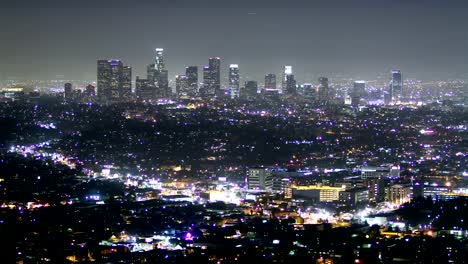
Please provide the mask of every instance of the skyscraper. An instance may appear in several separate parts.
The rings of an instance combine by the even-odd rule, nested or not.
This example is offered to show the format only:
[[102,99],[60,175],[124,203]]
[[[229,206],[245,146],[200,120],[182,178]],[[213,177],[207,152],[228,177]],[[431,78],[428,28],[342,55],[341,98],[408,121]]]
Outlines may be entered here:
[[264,89],[269,89],[271,90],[276,89],[276,76],[277,75],[269,73],[271,74],[266,74],[265,77]]
[[160,95],[160,97],[167,98],[172,96],[172,92],[169,86],[168,71],[166,70],[162,70],[158,72],[158,92]]
[[240,95],[244,98],[250,99],[255,99],[257,96],[257,92],[258,86],[256,81],[248,81],[245,83],[245,87],[242,95]]
[[400,70],[393,70],[391,71],[392,77],[390,83],[390,87],[391,100],[395,102],[401,100],[403,96],[403,84],[402,75]]
[[197,95],[198,91],[198,67],[196,66],[190,66],[186,67],[186,75],[189,88],[190,92],[189,90],[190,97],[194,97]]
[[239,68],[237,64],[231,64],[229,67],[229,88],[231,100],[239,97],[239,83],[240,79],[239,72]]
[[220,96],[223,94],[221,90],[220,79],[220,66],[221,62],[219,57],[213,57],[209,59],[209,64],[203,67],[203,86],[200,90],[200,95],[204,97]]
[[97,84],[98,94],[101,101],[108,103],[123,99],[125,95],[124,86],[128,86],[128,78],[130,73],[130,81],[131,79],[131,68],[126,70],[126,75],[124,79],[124,67],[123,63],[119,60],[111,59],[113,60],[97,60]]
[[214,57],[209,59],[210,77],[209,93],[215,95],[221,95],[220,73],[220,66],[221,62],[219,57]]
[[156,48],[155,64],[155,68],[157,71],[161,71],[165,70],[165,67],[163,53],[164,50],[161,48]]
[[291,95],[295,95],[297,92],[296,85],[296,81],[293,74],[289,74],[287,75],[286,76],[286,94]]
[[136,78],[135,85],[135,94],[138,99],[145,100],[149,100],[154,98],[155,88],[154,83],[153,85],[149,79],[142,79],[137,76]]
[[147,78],[150,83],[150,85],[154,85],[155,90],[154,97],[157,98],[166,98],[171,96],[172,92],[169,87],[168,72],[166,69],[163,53],[164,50],[161,48],[156,48],[155,63],[147,66]]
[[318,98],[319,102],[324,103],[325,103],[329,102],[330,98],[330,93],[328,79],[327,77],[320,77],[319,80],[318,94]]
[[122,83],[122,93],[121,97],[126,98],[130,98],[132,93],[132,87],[131,83],[132,79],[132,68],[128,66],[124,66],[123,68]]
[[288,77],[286,76],[292,75],[292,66],[284,66],[282,81],[282,87],[280,87],[284,90],[282,91],[287,90],[287,79]]
[[200,88],[199,93],[201,97],[208,97],[209,95],[209,90],[211,73],[210,69],[208,65],[204,65],[206,66],[203,66],[203,82],[201,87]]
[[364,93],[366,84],[365,81],[355,81],[353,87],[351,94],[351,105],[355,107],[359,106],[360,102],[361,99]]
[[186,75],[177,75],[176,78],[176,89],[177,97],[187,99],[185,98],[190,98],[191,96],[190,92],[188,79]]

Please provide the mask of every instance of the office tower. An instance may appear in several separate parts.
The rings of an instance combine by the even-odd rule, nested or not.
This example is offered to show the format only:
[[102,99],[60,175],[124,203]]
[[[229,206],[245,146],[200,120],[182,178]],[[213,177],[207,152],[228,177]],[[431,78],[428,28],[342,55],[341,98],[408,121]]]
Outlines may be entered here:
[[215,95],[219,96],[222,95],[221,89],[220,78],[220,66],[221,62],[219,57],[214,57],[209,59],[210,76],[209,81],[210,79],[209,88],[209,94],[211,95]]
[[255,99],[257,96],[257,92],[258,86],[256,81],[248,81],[245,83],[245,87],[242,96],[244,98],[246,98],[250,100]]
[[138,99],[145,100],[149,100],[154,98],[155,94],[155,87],[149,79],[142,79],[137,76],[136,78],[135,85],[135,94]]
[[357,107],[360,103],[360,101],[364,93],[365,89],[365,85],[366,85],[365,81],[355,81],[353,87],[351,94],[351,105],[355,107]]
[[273,186],[273,179],[271,175],[271,170],[270,170],[266,168],[260,168],[250,168],[247,172],[247,179],[248,189],[253,190],[271,190]]
[[286,94],[291,95],[295,95],[297,92],[296,85],[296,81],[294,77],[295,76],[291,74],[287,74],[289,75],[286,75],[286,91],[285,89]]
[[150,85],[154,86],[154,98],[166,98],[171,96],[172,92],[169,86],[168,72],[166,69],[163,53],[164,50],[161,48],[156,48],[155,63],[147,66],[147,79],[150,83]]
[[121,97],[126,98],[130,98],[132,93],[132,83],[131,85],[132,77],[132,68],[128,66],[124,66],[123,68],[122,83],[122,93]]
[[177,97],[187,99],[185,98],[189,98],[192,96],[191,94],[188,78],[186,75],[177,75],[176,78],[176,91]]
[[172,92],[169,86],[168,71],[166,70],[160,70],[162,71],[158,72],[159,76],[158,77],[158,92],[160,95],[160,97],[167,98],[172,96]]
[[403,84],[402,75],[400,70],[392,70],[391,72],[392,76],[389,89],[390,89],[391,100],[394,102],[398,101],[402,101],[401,100],[403,96]]
[[163,53],[164,50],[161,48],[156,48],[155,65],[155,69],[160,72],[164,70],[165,70],[165,66],[164,62]]
[[282,87],[281,87],[283,91],[287,90],[287,79],[288,77],[286,76],[292,75],[292,66],[284,66],[282,81]]
[[269,89],[271,90],[276,89],[276,75],[271,73],[266,75],[265,74],[265,78],[264,89]]
[[330,93],[328,79],[327,77],[320,77],[319,80],[318,94],[318,98],[319,102],[324,103],[326,103],[330,101]]
[[220,96],[223,94],[221,90],[220,79],[220,57],[214,57],[209,59],[209,65],[203,67],[203,86],[200,90],[201,96],[206,97]]
[[[124,98],[125,94],[123,90],[124,86],[124,82],[128,77],[129,70],[126,68],[126,78],[124,78],[124,67],[123,63],[119,60],[111,59],[113,60],[97,60],[97,83],[98,95],[101,101],[108,103],[120,100]],[[131,79],[131,72],[130,77]]]
[[90,97],[94,97],[96,94],[95,87],[93,85],[89,84],[85,87],[85,96]]
[[230,64],[229,69],[229,90],[231,99],[234,99],[239,97],[239,83],[240,79],[239,72],[239,68],[237,64]]
[[186,75],[189,88],[189,95],[190,97],[194,97],[197,96],[198,92],[198,67],[196,66],[189,66],[187,67],[186,68]]
[[312,84],[308,83],[304,83],[302,88],[303,88],[302,92],[304,97],[310,100],[314,99],[316,96],[316,91]]
[[211,75],[210,69],[208,65],[204,65],[202,75],[203,73],[203,81],[199,90],[199,93],[201,97],[209,97],[209,93],[210,77],[210,73]]
[[158,76],[155,64],[151,64],[147,66],[147,79],[155,83],[154,84],[156,87],[157,81],[157,76]]
[[73,93],[72,84],[70,83],[65,83],[64,86],[64,99],[67,100],[71,100]]

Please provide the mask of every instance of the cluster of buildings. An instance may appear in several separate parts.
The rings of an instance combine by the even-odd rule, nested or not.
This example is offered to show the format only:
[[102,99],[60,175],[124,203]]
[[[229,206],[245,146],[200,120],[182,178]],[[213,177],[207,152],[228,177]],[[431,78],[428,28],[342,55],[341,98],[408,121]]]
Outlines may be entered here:
[[[159,47],[156,51],[155,62],[147,66],[147,76],[143,78],[137,76],[135,80],[135,89],[132,93],[132,78],[131,67],[125,65],[119,60],[99,60],[97,68],[97,95],[102,102],[114,102],[136,98],[140,100],[150,100],[175,97],[180,99],[224,97],[233,99],[240,98],[253,100],[258,97],[267,98],[276,98],[280,96],[300,96],[308,100],[312,100],[323,103],[331,103],[336,101],[336,92],[331,88],[327,77],[319,77],[317,86],[309,83],[298,84],[294,75],[292,66],[285,65],[278,82],[276,74],[266,73],[263,88],[254,80],[248,80],[241,84],[239,64],[230,64],[228,68],[228,82],[225,86],[221,82],[221,59],[217,57],[209,58],[208,65],[203,66],[200,72],[204,75],[199,79],[199,66],[186,66],[185,74],[175,75],[175,91],[169,85],[169,80],[164,58],[164,50]],[[393,70],[389,87],[385,95],[385,101],[388,104],[402,101],[403,81],[400,70]],[[366,81],[355,81],[352,88],[344,94],[344,103],[356,106],[361,106],[366,87]]]

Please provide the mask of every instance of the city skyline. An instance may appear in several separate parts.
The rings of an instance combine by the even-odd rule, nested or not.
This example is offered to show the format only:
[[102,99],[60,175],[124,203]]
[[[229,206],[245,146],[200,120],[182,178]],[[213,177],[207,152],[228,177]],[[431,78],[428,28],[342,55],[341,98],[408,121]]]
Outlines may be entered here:
[[[368,1],[356,1],[352,4],[341,1],[310,3],[303,1],[293,1],[289,4],[277,1],[258,1],[251,3],[244,1],[233,3],[209,1],[199,1],[195,4],[188,1],[154,2],[142,1],[136,6],[120,1],[93,3],[87,0],[76,3],[47,0],[39,4],[32,1],[7,2],[1,12],[1,28],[7,39],[0,50],[0,79],[18,78],[23,79],[95,79],[94,61],[103,58],[118,58],[134,68],[134,76],[144,76],[146,65],[154,61],[154,48],[159,47],[164,48],[166,66],[171,80],[183,73],[186,66],[197,65],[200,69],[206,62],[206,58],[218,56],[222,59],[222,77],[226,79],[228,64],[240,64],[246,80],[262,80],[266,73],[280,74],[282,65],[293,65],[298,83],[314,79],[319,76],[349,75],[366,80],[377,74],[400,68],[407,77],[431,79],[436,78],[466,78],[468,37],[466,12],[468,4],[464,1],[452,1],[443,4],[437,1],[428,1],[423,5],[418,1],[393,1],[386,5]],[[113,21],[114,27],[106,27],[106,20]]]

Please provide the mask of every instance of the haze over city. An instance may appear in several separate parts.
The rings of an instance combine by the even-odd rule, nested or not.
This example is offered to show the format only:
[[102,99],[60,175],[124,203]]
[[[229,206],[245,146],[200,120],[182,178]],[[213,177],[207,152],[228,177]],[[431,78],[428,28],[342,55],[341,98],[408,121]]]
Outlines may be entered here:
[[308,82],[322,75],[369,79],[395,68],[401,69],[410,78],[428,79],[466,78],[468,53],[467,2],[463,0],[443,1],[371,1],[367,0],[349,1],[309,1],[303,0],[281,1],[276,0],[242,1],[119,1],[102,0],[98,1],[59,1],[49,0],[39,1],[22,0],[18,1],[3,1],[0,13],[0,27],[2,34],[0,79],[71,79],[96,80],[95,61],[101,58],[114,58],[121,59],[134,68],[134,75],[144,75],[146,65],[152,62],[154,48],[161,47],[166,50],[167,66],[171,80],[188,65],[203,65],[208,57],[222,57],[225,68],[232,63],[241,65],[243,73],[254,79],[261,79],[266,72],[280,73],[282,65],[294,65],[298,81]]

